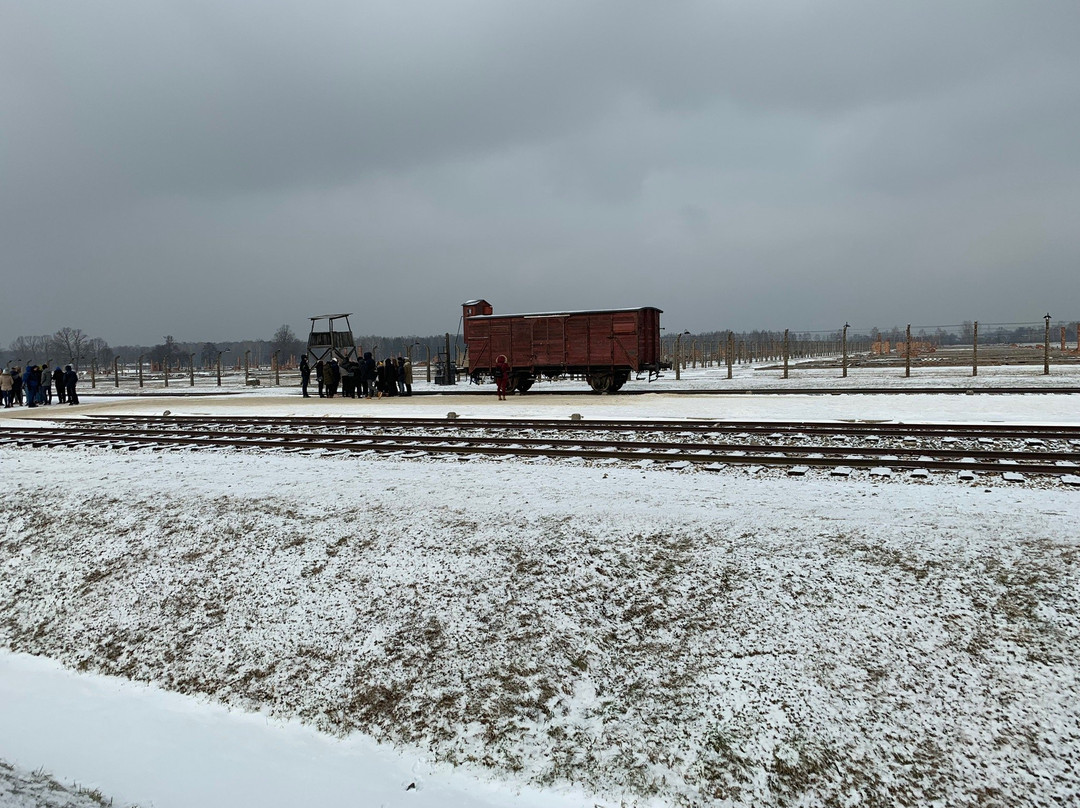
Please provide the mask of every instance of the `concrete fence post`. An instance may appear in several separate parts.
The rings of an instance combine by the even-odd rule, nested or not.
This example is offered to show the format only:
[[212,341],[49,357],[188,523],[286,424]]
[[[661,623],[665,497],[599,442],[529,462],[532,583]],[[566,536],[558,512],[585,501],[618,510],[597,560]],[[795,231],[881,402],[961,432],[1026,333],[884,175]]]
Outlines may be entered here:
[[978,322],[974,320],[973,327],[973,371],[972,373],[973,377],[978,375]]
[[734,356],[734,345],[733,332],[729,331],[727,337],[726,363],[727,375],[727,379],[732,379],[732,368]]
[[789,378],[789,330],[785,328],[784,332],[782,348],[783,350],[783,378],[785,379]]
[[850,326],[846,321],[842,331],[841,341],[842,363],[842,377],[846,378],[848,374],[847,336],[847,332]]
[[1051,316],[1048,312],[1044,317],[1045,322],[1044,339],[1044,371],[1043,375],[1049,375],[1049,329]]
[[905,377],[910,377],[911,365],[911,327],[909,323],[906,328],[905,355]]

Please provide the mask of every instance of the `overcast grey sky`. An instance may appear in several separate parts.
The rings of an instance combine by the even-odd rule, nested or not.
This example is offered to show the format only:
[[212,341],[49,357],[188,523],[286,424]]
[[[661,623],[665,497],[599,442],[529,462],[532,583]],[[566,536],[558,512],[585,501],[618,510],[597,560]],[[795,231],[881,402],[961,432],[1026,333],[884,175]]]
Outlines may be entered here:
[[456,331],[462,300],[484,296],[498,312],[659,305],[668,331],[899,324],[1080,318],[1080,7],[1078,0],[817,0],[712,2],[445,0],[419,2],[194,0],[113,2],[0,0],[0,343],[73,325],[114,344],[157,343],[168,333],[181,340],[267,338],[284,322],[305,333],[309,315],[350,310],[357,333],[405,334]]

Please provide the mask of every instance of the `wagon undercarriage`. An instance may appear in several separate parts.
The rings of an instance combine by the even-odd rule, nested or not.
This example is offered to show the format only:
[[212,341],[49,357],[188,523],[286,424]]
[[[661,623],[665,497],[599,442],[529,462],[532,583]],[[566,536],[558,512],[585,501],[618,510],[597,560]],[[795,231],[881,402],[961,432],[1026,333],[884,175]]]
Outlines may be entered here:
[[[537,380],[542,378],[550,381],[584,379],[596,393],[613,393],[619,391],[635,372],[628,368],[595,368],[589,369],[537,368],[531,370],[516,369],[511,375],[507,385],[507,391],[523,393],[529,390]],[[471,374],[471,382],[478,385],[495,380],[491,375],[478,369]],[[658,370],[646,368],[650,382],[659,376]],[[643,378],[640,372],[638,378]]]

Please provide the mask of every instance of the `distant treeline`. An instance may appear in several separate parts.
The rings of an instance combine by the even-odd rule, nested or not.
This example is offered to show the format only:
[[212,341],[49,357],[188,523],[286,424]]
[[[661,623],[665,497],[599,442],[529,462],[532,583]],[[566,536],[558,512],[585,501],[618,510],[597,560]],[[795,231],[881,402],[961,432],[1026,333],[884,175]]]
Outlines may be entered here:
[[[4,366],[36,364],[62,365],[70,364],[82,370],[93,364],[104,371],[116,360],[122,365],[134,364],[140,360],[159,367],[166,363],[175,368],[197,367],[206,369],[216,367],[219,359],[224,367],[243,366],[246,359],[254,367],[269,367],[276,352],[281,367],[294,366],[306,350],[306,337],[300,340],[288,325],[283,325],[268,339],[209,342],[180,341],[169,335],[156,345],[127,345],[111,346],[103,339],[89,336],[83,330],[66,327],[53,334],[37,336],[21,336],[12,341],[6,351],[0,351],[0,361]],[[445,350],[445,336],[398,336],[363,335],[354,337],[360,351],[371,351],[377,358],[410,355],[414,361],[423,361]],[[455,356],[465,349],[459,338],[450,337],[450,350]]]
[[[167,362],[172,367],[183,368],[194,362],[195,367],[208,368],[216,366],[220,355],[222,366],[243,366],[245,359],[254,367],[268,367],[276,353],[282,367],[294,366],[306,349],[306,338],[300,339],[288,325],[283,325],[268,339],[209,342],[184,342],[167,335],[159,344],[110,346],[104,339],[90,336],[78,328],[64,327],[52,334],[17,337],[0,356],[3,366],[48,363],[52,366],[70,364],[81,370],[93,363],[99,368],[108,368],[115,360],[123,364],[132,364],[141,360],[159,366]],[[422,362],[445,351],[446,335],[418,336],[353,335],[359,351],[371,351],[377,358],[410,355],[414,362]],[[1045,322],[1020,324],[979,324],[979,344],[1042,343],[1045,332]],[[912,329],[912,339],[940,346],[970,345],[974,337],[974,323],[969,321],[956,326]],[[895,326],[888,329],[848,329],[847,338],[851,349],[880,340],[896,343],[905,340],[906,327]],[[783,330],[734,331],[733,339],[751,346],[773,344],[783,340]],[[842,330],[831,332],[789,331],[789,340],[821,344],[841,342]],[[682,334],[683,343],[719,343],[727,340],[728,330]],[[1065,325],[1067,342],[1075,342],[1077,338],[1076,324],[1051,323],[1050,340],[1060,340],[1060,328]],[[456,360],[463,355],[465,347],[459,334],[450,336],[450,351]],[[668,332],[663,337],[665,345],[674,341],[677,336]]]

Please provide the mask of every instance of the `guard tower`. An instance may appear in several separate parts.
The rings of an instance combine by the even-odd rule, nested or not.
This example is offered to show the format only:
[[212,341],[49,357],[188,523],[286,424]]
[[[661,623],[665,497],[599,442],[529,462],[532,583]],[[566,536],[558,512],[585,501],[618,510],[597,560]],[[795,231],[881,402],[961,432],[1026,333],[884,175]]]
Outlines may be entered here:
[[[349,321],[350,313],[343,314],[327,314],[310,317],[312,323],[307,345],[307,351],[315,361],[337,359],[339,363],[349,360],[355,361],[359,359]],[[344,320],[344,328],[341,327],[340,320]],[[326,321],[325,328],[321,321]]]

